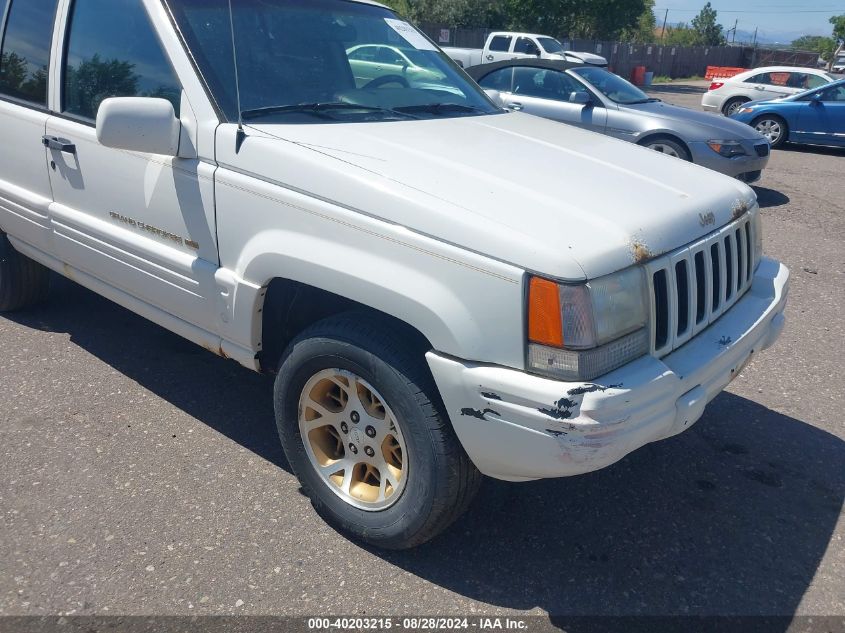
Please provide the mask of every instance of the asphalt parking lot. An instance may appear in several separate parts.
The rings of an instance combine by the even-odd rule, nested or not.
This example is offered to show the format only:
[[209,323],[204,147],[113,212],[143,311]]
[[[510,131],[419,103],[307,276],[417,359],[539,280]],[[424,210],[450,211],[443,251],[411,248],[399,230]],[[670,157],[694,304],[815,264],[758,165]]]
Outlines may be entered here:
[[[410,552],[385,553],[361,547],[333,531],[315,515],[285,463],[276,435],[271,404],[271,381],[215,356],[67,281],[57,280],[48,306],[0,320],[0,615],[181,615],[260,614],[265,615],[540,614],[558,624],[576,615],[845,615],[845,426],[842,415],[845,408],[845,151],[791,147],[776,151],[757,191],[763,208],[766,252],[784,261],[793,272],[787,330],[777,346],[754,361],[688,433],[644,448],[607,470],[578,478],[521,484],[486,481],[471,511],[440,539]],[[652,91],[669,102],[698,107],[702,86],[674,84]]]

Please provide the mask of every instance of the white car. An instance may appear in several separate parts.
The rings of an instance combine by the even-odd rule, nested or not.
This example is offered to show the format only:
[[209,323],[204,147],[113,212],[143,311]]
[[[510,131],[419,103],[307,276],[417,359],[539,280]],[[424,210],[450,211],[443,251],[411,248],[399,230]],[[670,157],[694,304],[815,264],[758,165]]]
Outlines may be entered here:
[[762,67],[746,71],[731,78],[713,80],[708,91],[702,96],[702,106],[704,110],[722,113],[727,116],[734,114],[748,101],[770,100],[789,96],[830,83],[836,79],[823,70],[782,66],[775,67]]
[[[22,310],[45,298],[52,270],[250,370],[275,375],[275,419],[288,460],[317,511],[340,530],[383,548],[406,548],[422,543],[446,528],[468,506],[483,474],[510,481],[575,475],[604,468],[644,445],[688,430],[748,361],[774,343],[784,326],[789,274],[784,265],[763,256],[760,210],[750,187],[712,171],[615,139],[499,108],[419,31],[379,4],[344,0],[267,0],[227,4],[218,0],[14,0],[2,26],[4,83],[0,83],[0,137],[9,151],[0,152],[0,311]],[[442,74],[441,86],[357,85],[347,52],[357,45],[398,46],[421,52],[418,66]]]
[[512,59],[532,59],[564,60],[572,63],[608,67],[607,59],[597,54],[566,50],[558,40],[546,35],[518,32],[493,32],[488,35],[483,49],[446,47],[442,49],[459,65],[465,68]]

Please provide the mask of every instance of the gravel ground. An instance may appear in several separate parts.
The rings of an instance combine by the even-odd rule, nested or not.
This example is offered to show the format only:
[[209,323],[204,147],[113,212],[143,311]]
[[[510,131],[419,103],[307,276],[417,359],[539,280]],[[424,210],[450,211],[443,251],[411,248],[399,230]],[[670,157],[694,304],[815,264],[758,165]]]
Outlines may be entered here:
[[[381,553],[350,542],[320,521],[304,498],[279,449],[271,408],[271,381],[214,356],[65,280],[59,281],[47,307],[0,319],[0,615],[112,614],[161,615],[243,614],[304,615],[347,614],[539,614],[561,624],[567,616],[645,614],[845,615],[845,520],[845,439],[842,358],[845,353],[845,151],[791,148],[775,152],[758,190],[764,215],[766,251],[788,263],[793,273],[787,330],[777,346],[754,361],[687,434],[644,448],[609,469],[588,476],[520,485],[487,480],[471,511],[440,539],[408,553]],[[702,86],[672,84],[653,91],[668,101],[698,107]]]

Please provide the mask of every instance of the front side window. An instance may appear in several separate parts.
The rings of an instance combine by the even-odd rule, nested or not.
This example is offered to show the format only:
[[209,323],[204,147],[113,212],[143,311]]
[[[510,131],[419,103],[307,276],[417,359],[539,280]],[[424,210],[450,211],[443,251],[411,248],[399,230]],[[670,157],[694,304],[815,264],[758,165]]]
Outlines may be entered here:
[[51,43],[57,0],[14,0],[8,8],[8,18],[0,52],[0,94],[5,95],[41,106],[47,106],[47,81],[49,70]]
[[181,95],[181,87],[156,35],[141,0],[74,0],[71,14],[63,79],[63,111],[87,119],[95,119],[100,103],[108,97],[157,97],[166,99],[172,103],[178,117]]
[[609,99],[619,104],[628,105],[648,102],[653,100],[647,94],[626,80],[604,69],[596,67],[579,67],[571,70],[582,79]]
[[539,37],[538,40],[540,44],[545,51],[550,54],[560,54],[564,52],[563,46],[555,39],[547,37]]
[[845,103],[845,84],[840,84],[840,85],[831,87],[821,92],[821,100],[825,102],[832,102]]
[[524,67],[517,67],[514,73],[514,94],[524,95],[553,100],[568,102],[573,92],[587,92],[586,88],[564,73],[556,70]]
[[489,48],[490,51],[499,52],[509,52],[512,39],[512,36],[497,36],[492,39]]
[[535,55],[539,53],[537,46],[532,39],[525,37],[521,37],[517,39],[514,49],[515,53]]
[[[494,114],[499,112],[482,90],[462,73],[455,63],[414,27],[398,18],[394,12],[376,5],[340,0],[240,0],[231,3],[231,23],[228,0],[166,0],[213,96],[229,121],[239,120],[299,124],[358,122]],[[235,58],[238,65],[236,85]]]

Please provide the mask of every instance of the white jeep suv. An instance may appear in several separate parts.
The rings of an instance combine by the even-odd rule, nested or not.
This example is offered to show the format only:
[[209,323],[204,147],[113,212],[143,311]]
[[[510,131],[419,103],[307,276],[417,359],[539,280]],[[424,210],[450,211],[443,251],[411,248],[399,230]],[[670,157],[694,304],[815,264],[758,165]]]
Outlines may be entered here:
[[[760,212],[751,188],[720,174],[614,139],[499,108],[424,35],[379,4],[347,0],[268,0],[230,3],[225,0],[4,0],[0,95],[0,311],[24,309],[45,298],[52,270],[252,371],[275,373],[276,422],[289,461],[320,515],[355,537],[388,548],[414,547],[446,528],[470,502],[482,474],[513,481],[580,474],[607,466],[645,444],[688,429],[747,362],[775,341],[783,326],[789,271],[776,261],[762,257]],[[347,53],[362,44],[407,49],[432,78],[416,87],[396,68],[357,84]]]

